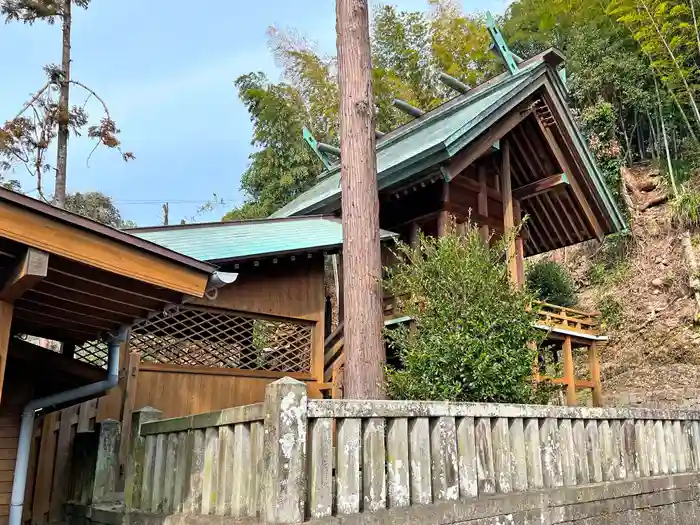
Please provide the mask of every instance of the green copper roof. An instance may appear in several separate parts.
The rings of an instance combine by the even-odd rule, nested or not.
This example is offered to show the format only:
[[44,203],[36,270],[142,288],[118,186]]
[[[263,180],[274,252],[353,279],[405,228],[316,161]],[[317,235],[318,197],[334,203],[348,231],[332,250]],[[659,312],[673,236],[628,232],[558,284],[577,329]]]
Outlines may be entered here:
[[[407,178],[431,165],[436,165],[452,156],[494,121],[502,108],[507,110],[535,90],[527,88],[544,71],[544,59],[538,59],[524,65],[515,75],[503,74],[465,95],[455,98],[423,116],[389,133],[377,142],[377,162],[378,184],[380,190]],[[309,190],[273,214],[272,217],[287,217],[317,211],[330,202],[340,199],[340,167],[338,163],[322,175],[322,180]]]
[[[266,219],[246,221],[238,221],[132,229],[127,231],[136,236],[198,260],[212,262],[235,261],[279,255],[338,248],[343,244],[341,219],[322,216],[311,216],[285,219]],[[382,229],[380,238],[387,239],[396,235]]]

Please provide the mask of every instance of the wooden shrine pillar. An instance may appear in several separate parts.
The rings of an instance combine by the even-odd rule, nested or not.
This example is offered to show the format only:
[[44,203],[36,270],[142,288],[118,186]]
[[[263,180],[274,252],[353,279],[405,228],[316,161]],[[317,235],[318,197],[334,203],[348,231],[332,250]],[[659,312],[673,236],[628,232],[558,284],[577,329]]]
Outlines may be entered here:
[[[502,159],[500,174],[500,184],[503,208],[504,235],[509,235],[513,233],[515,225],[514,214],[514,206],[512,193],[510,151],[510,144],[508,140],[504,138],[500,144]],[[513,236],[508,244],[507,249],[507,258],[509,274],[511,279],[514,284],[518,285],[519,281],[516,252],[516,240]]]
[[[484,165],[478,165],[478,181],[479,185],[478,202],[477,206],[479,215],[486,219],[488,218],[488,190],[486,176],[486,171]],[[481,239],[485,242],[487,242],[489,237],[489,228],[487,224],[483,224],[479,229]]]
[[562,347],[564,374],[564,381],[566,388],[566,393],[567,405],[574,406],[577,404],[576,391],[576,384],[574,366],[572,344],[571,337],[567,336],[564,340]]
[[13,304],[4,301],[0,301],[0,404],[2,400],[3,387],[5,374],[6,364],[9,350],[10,334],[13,315]]
[[442,209],[439,213],[438,218],[437,231],[438,237],[442,237],[448,234],[451,228],[451,214],[446,208],[449,202],[449,184],[447,181],[443,181],[442,192]]
[[[517,267],[517,283],[519,287],[523,287],[525,282],[524,245],[522,235],[522,230],[520,230],[518,235],[515,240],[516,263]],[[522,218],[520,204],[518,200],[514,200],[513,205],[515,218],[517,227],[521,227]]]
[[602,391],[599,356],[597,347],[597,343],[593,341],[588,348],[588,353],[589,369],[593,385],[592,394],[593,406],[598,407],[603,406]]

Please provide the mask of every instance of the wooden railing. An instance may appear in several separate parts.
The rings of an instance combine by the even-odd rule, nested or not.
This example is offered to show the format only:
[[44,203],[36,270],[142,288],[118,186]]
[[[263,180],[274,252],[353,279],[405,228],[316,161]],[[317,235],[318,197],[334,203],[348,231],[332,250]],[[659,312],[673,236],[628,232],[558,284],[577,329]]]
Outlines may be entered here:
[[590,336],[598,336],[600,333],[600,313],[591,313],[538,301],[538,320],[540,324],[553,328]]

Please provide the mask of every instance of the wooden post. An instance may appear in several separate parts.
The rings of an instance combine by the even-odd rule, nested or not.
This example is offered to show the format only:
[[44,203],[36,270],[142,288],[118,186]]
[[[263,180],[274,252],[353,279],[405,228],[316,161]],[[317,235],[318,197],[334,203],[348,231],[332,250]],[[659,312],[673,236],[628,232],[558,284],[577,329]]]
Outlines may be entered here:
[[[488,218],[488,190],[485,166],[479,165],[477,169],[478,173],[479,190],[478,197],[478,213],[485,218]],[[488,225],[484,224],[479,229],[481,237],[484,242],[487,242],[489,237],[489,229]]]
[[597,344],[594,340],[588,348],[588,357],[591,379],[594,385],[592,390],[593,404],[595,407],[599,407],[603,406],[601,381],[600,372],[600,365]]
[[269,384],[266,388],[264,406],[263,466],[262,475],[262,519],[265,523],[275,524],[303,523],[305,515],[306,475],[307,423],[307,393],[305,383],[289,378],[284,378]]
[[13,305],[4,301],[0,301],[0,403],[2,399],[3,387],[7,357],[9,349],[10,333],[13,315]]
[[[510,146],[508,140],[502,138],[501,143],[502,164],[500,176],[501,182],[501,191],[503,207],[504,235],[512,235],[514,228],[514,211],[512,195],[511,177]],[[513,237],[510,241],[507,248],[508,269],[512,282],[517,285],[518,281],[518,273],[516,255],[516,239]]]
[[123,491],[125,479],[127,455],[129,451],[130,441],[127,437],[131,435],[131,431],[132,419],[135,403],[140,357],[140,353],[132,352],[128,354],[123,372],[123,377],[120,378],[120,387],[122,394],[122,408],[120,419],[122,426],[122,434],[124,438],[120,440],[119,461],[121,468],[120,479],[117,487]]
[[443,181],[442,192],[442,209],[438,215],[438,222],[437,227],[438,233],[438,237],[442,237],[447,235],[451,228],[451,215],[447,209],[445,209],[449,201],[449,193],[450,187],[448,181]]
[[133,412],[131,423],[131,430],[129,438],[129,443],[128,460],[126,466],[126,475],[124,501],[127,510],[141,509],[141,494],[144,476],[144,468],[146,456],[146,438],[140,435],[140,429],[142,424],[160,419],[163,412],[152,407],[145,407]]
[[[525,277],[524,248],[522,236],[522,232],[521,230],[515,240],[515,247],[517,270],[517,284],[521,289],[525,283]],[[517,200],[514,200],[513,204],[515,220],[516,221],[515,225],[519,228],[522,220],[520,204]]]
[[121,424],[117,421],[108,419],[99,423],[99,437],[92,496],[92,504],[104,501],[115,501],[115,496],[119,475],[119,445],[121,433]]
[[572,346],[571,337],[567,336],[564,340],[563,345],[564,380],[566,385],[566,392],[567,404],[570,406],[574,406],[577,404],[574,367]]

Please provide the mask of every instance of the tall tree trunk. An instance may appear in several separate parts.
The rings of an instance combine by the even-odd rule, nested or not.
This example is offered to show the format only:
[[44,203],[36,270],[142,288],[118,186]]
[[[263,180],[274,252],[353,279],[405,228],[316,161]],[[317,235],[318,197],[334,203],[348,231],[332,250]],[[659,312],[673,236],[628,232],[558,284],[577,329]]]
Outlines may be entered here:
[[695,32],[698,51],[700,54],[700,28],[699,30],[698,25],[697,18],[695,8],[695,1],[697,0],[689,0],[690,5],[691,7],[692,15],[694,23]]
[[652,159],[656,160],[656,159],[660,157],[659,152],[659,148],[657,139],[655,131],[655,126],[651,116],[647,111],[647,117],[649,125],[649,139],[651,147]]
[[67,156],[69,129],[69,95],[71,40],[71,0],[64,0],[62,19],[62,74],[58,110],[57,158],[54,197],[54,205],[62,209],[65,205],[66,190]]
[[656,78],[654,78],[655,88],[657,99],[661,127],[661,131],[664,143],[664,147],[666,155],[667,166],[672,185],[674,199],[678,194],[673,169],[666,131],[664,120],[660,95]]
[[384,381],[385,351],[382,335],[383,322],[380,244],[379,237],[379,207],[376,176],[375,117],[372,86],[368,10],[367,0],[336,0],[338,68],[340,95],[340,130],[343,242],[345,342],[346,359],[344,392],[346,398],[357,399],[384,398]]

